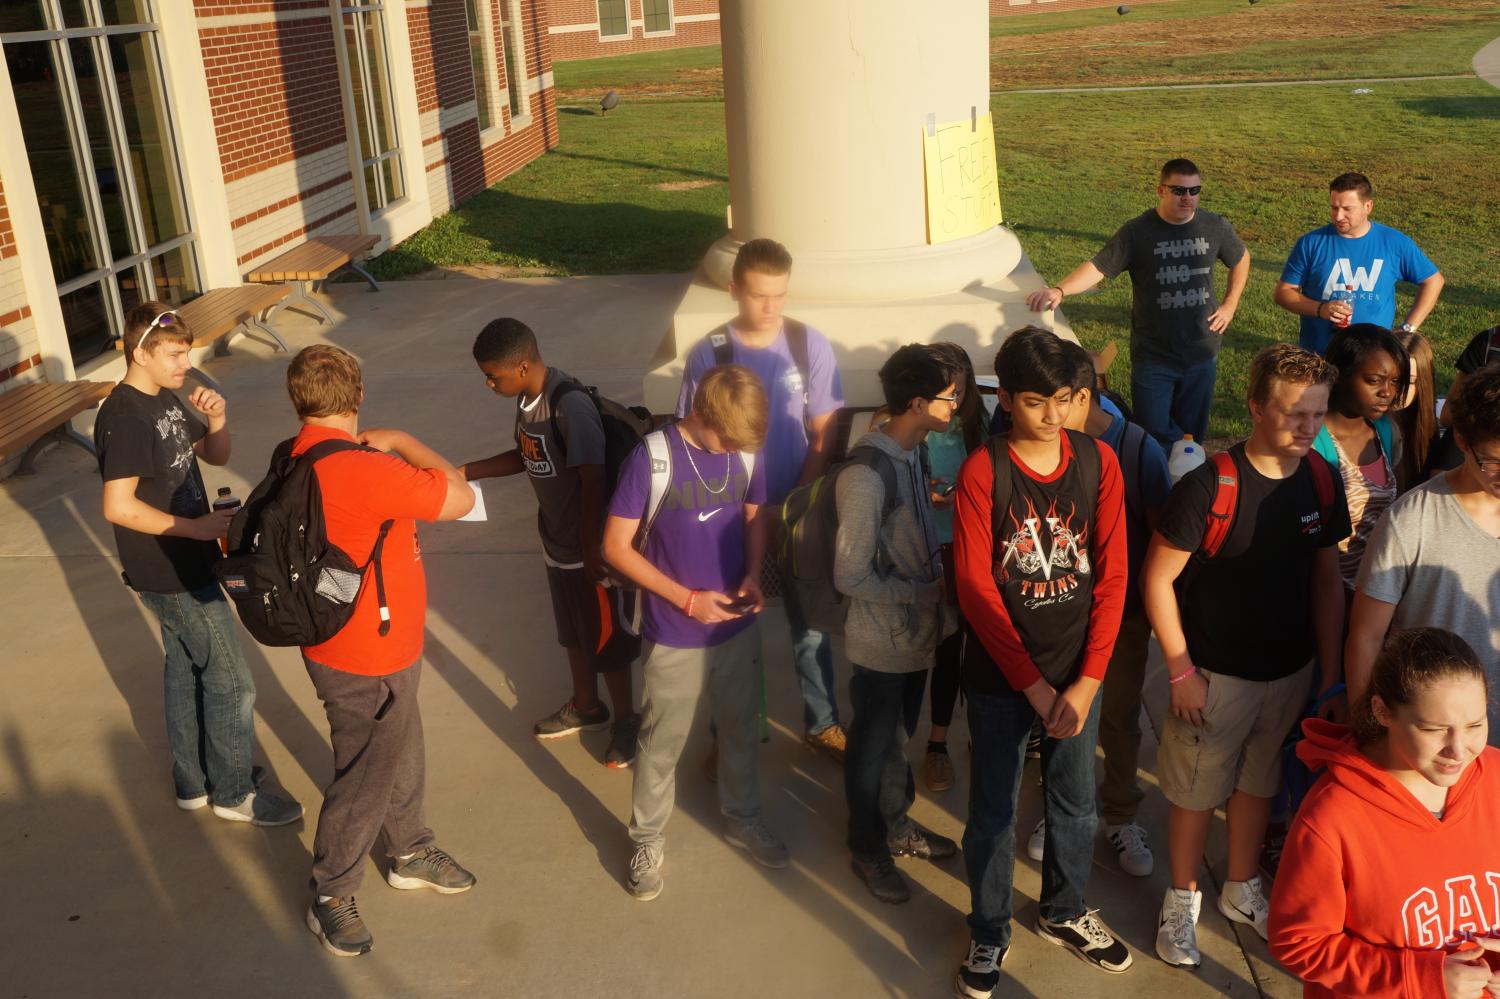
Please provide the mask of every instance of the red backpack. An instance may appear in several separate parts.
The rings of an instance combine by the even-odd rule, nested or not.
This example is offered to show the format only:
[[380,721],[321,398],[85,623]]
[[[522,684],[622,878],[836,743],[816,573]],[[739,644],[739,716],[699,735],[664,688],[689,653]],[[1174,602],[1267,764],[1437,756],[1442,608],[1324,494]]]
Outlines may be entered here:
[[[1216,479],[1216,490],[1206,521],[1205,533],[1198,550],[1207,558],[1214,559],[1231,532],[1237,510],[1239,483],[1237,468],[1230,452],[1226,450],[1212,455]],[[1309,451],[1303,460],[1308,466],[1312,475],[1319,505],[1320,523],[1326,524],[1330,518],[1336,495],[1333,479],[1333,470],[1326,460],[1315,451]]]

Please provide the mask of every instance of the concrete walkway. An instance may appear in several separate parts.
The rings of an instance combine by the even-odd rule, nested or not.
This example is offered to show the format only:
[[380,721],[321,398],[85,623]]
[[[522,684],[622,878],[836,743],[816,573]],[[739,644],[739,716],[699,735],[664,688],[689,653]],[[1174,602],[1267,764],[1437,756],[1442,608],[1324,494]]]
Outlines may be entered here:
[[1229,89],[1266,88],[1297,86],[1321,86],[1380,83],[1402,84],[1414,82],[1471,79],[1473,74],[1455,74],[1362,78],[1253,81],[1207,83],[1040,88],[993,90],[991,96],[1018,94],[1071,94]]
[[[791,844],[794,867],[765,872],[720,839],[715,790],[701,776],[703,733],[687,748],[661,898],[642,905],[623,891],[630,774],[603,769],[604,734],[542,746],[529,727],[567,697],[566,664],[555,646],[528,484],[518,480],[486,484],[489,523],[436,525],[422,531],[431,599],[423,698],[429,766],[428,815],[441,843],[478,874],[478,888],[456,898],[389,890],[372,862],[359,901],[377,943],[371,955],[348,962],[329,957],[302,924],[315,816],[331,766],[324,717],[294,651],[244,646],[257,683],[258,758],[310,811],[304,823],[277,830],[251,829],[173,807],[162,718],[160,648],[153,621],[120,581],[111,533],[99,514],[99,481],[88,458],[72,448],[45,454],[38,475],[0,483],[0,592],[6,593],[4,679],[0,702],[0,849],[9,869],[0,917],[0,960],[5,996],[441,997],[452,996],[944,996],[966,946],[967,892],[960,863],[902,862],[917,891],[908,906],[878,904],[848,872],[841,771],[800,746],[800,712],[780,610],[768,610],[763,624],[772,733],[760,759],[766,818]],[[326,339],[354,350],[366,364],[366,425],[402,425],[457,461],[508,448],[513,410],[488,392],[468,356],[473,335],[487,319],[514,313],[542,332],[548,360],[632,402],[686,280],[683,276],[388,283],[379,294],[349,284],[332,289],[339,324],[330,331],[294,317],[280,326],[294,348]],[[1210,888],[1199,933],[1206,964],[1196,975],[1166,968],[1151,949],[1166,871],[1140,881],[1123,875],[1101,844],[1089,897],[1135,952],[1137,965],[1121,978],[1095,972],[1033,934],[1039,867],[1023,857],[1017,865],[1018,921],[1002,995],[1294,997],[1301,988],[1269,962],[1262,942],[1219,917]],[[207,484],[247,493],[275,443],[296,430],[282,384],[287,357],[241,339],[230,357],[208,363],[228,394],[235,455],[227,470],[207,469]],[[950,740],[962,775],[953,790],[918,798],[916,819],[953,838],[961,836],[967,791],[967,732],[960,716]],[[1155,744],[1148,738],[1143,767],[1148,793],[1142,819],[1161,855],[1165,805],[1150,776]],[[1036,782],[1025,780],[1022,839],[1039,814]],[[1166,686],[1157,670],[1149,682],[1158,716]]]
[[1500,88],[1500,39],[1496,39],[1485,46],[1476,54],[1472,62],[1475,74],[1495,87]]

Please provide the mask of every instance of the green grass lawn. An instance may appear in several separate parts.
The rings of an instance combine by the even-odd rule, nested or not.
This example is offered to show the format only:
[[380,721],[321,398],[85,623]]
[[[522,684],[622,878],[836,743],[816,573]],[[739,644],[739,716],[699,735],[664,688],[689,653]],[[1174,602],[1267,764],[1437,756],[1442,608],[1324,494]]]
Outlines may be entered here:
[[[1343,85],[1088,94],[998,94],[993,101],[1005,216],[1041,273],[1053,282],[1095,251],[1121,222],[1153,204],[1154,171],[1168,155],[1190,155],[1206,171],[1203,208],[1227,215],[1252,250],[1252,280],[1225,343],[1213,433],[1222,437],[1246,432],[1242,399],[1249,359],[1264,343],[1296,339],[1296,319],[1273,305],[1270,294],[1295,237],[1326,221],[1326,182],[1344,169],[1362,169],[1376,181],[1376,219],[1411,233],[1445,273],[1449,287],[1424,329],[1434,342],[1444,386],[1452,358],[1473,333],[1500,320],[1500,192],[1492,147],[1500,124],[1500,92],[1473,80],[1376,83],[1364,96]],[[607,116],[564,109],[561,146],[374,261],[376,275],[394,278],[444,264],[505,264],[563,274],[689,271],[724,230],[728,191],[721,101],[629,99]],[[701,74],[710,47],[558,65],[558,81],[584,90],[627,78],[644,87],[664,78],[659,68]],[[1086,345],[1128,338],[1129,280],[1122,277],[1068,303],[1064,310]],[[1084,30],[1103,14],[1088,12],[1000,19],[1030,40]],[[1493,9],[1489,28],[1449,24],[1440,43],[1413,31],[1427,51],[1474,49],[1500,31]],[[1189,2],[1208,14],[1231,5],[1226,0],[1183,0],[1136,8],[1166,27]],[[1301,0],[1264,0],[1251,12],[1315,13],[1320,5]],[[1434,0],[1423,7],[1446,17],[1469,2]],[[1122,355],[1111,377],[1128,386],[1128,357]],[[1372,67],[1352,73],[1331,64],[1330,75],[1386,75]],[[1259,73],[1276,73],[1283,64],[1262,54]],[[1452,70],[1453,59],[1425,71]]]

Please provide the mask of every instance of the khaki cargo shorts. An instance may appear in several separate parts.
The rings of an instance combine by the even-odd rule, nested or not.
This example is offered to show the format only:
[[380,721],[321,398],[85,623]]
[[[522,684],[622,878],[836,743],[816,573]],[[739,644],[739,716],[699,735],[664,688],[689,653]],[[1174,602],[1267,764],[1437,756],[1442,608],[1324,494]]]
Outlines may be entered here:
[[1168,714],[1165,721],[1157,761],[1158,776],[1164,797],[1180,808],[1196,811],[1212,810],[1225,802],[1236,789],[1257,797],[1274,798],[1282,781],[1282,745],[1294,725],[1298,723],[1312,693],[1314,667],[1311,662],[1291,676],[1268,682],[1251,681],[1198,669],[1209,685],[1201,729]]

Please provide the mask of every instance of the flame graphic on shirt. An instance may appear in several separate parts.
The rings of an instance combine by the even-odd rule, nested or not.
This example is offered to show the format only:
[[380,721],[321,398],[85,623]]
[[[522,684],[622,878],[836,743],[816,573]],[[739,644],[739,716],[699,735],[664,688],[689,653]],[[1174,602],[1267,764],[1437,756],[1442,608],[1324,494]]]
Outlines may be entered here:
[[[1057,511],[1058,500],[1054,497],[1045,516],[1039,516],[1030,498],[1026,497],[1026,516],[1018,519],[1012,510],[1006,510],[1014,531],[1001,542],[1003,554],[996,574],[1001,586],[1009,581],[1011,564],[1021,576],[1051,580],[1055,569],[1062,574],[1071,570],[1081,574],[1090,573],[1090,561],[1086,546],[1089,532],[1086,525],[1075,532],[1074,525],[1078,513],[1076,503],[1070,503],[1070,510],[1066,518],[1059,517]],[[1043,532],[1050,547],[1044,552]]]

